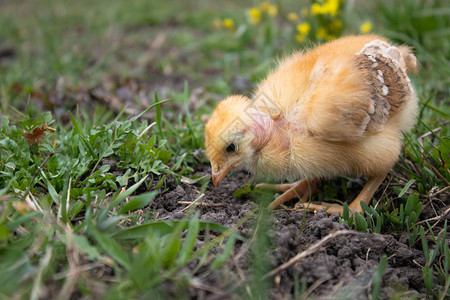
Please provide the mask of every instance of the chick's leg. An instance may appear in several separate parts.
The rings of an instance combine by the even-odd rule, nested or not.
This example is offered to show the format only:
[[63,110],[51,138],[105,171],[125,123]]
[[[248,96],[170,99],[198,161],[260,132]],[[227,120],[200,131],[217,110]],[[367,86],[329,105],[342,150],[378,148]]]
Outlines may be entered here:
[[301,202],[307,201],[311,194],[315,192],[318,180],[303,180],[289,184],[258,184],[256,187],[260,189],[273,190],[279,192],[283,192],[283,194],[278,197],[270,204],[268,208],[272,210],[285,202],[295,198],[301,198]]
[[[386,175],[369,177],[367,181],[362,190],[355,200],[349,205],[349,208],[353,213],[356,212],[362,213],[361,202],[362,201],[368,206],[374,194],[385,178],[387,174]],[[315,204],[311,203],[301,204],[301,209],[305,209],[312,210],[316,211],[325,210],[328,215],[335,214],[343,214],[343,205],[322,202],[321,204]]]

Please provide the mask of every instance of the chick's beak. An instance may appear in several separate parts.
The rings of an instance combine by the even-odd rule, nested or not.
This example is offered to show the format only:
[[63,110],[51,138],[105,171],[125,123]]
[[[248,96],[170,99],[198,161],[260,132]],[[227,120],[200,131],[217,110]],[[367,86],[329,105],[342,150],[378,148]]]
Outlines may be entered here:
[[211,162],[212,172],[212,176],[213,184],[217,187],[223,180],[227,175],[233,168],[233,165],[226,165],[222,167],[220,167],[217,163],[213,162]]

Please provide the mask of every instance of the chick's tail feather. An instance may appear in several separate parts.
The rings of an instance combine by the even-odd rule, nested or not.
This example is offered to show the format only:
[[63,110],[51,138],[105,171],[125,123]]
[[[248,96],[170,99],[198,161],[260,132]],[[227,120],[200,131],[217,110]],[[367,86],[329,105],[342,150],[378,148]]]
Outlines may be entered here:
[[412,48],[407,46],[406,46],[402,45],[404,46],[399,46],[398,49],[403,58],[403,59],[405,62],[406,68],[408,71],[417,72],[417,69],[418,65],[417,60],[412,51]]

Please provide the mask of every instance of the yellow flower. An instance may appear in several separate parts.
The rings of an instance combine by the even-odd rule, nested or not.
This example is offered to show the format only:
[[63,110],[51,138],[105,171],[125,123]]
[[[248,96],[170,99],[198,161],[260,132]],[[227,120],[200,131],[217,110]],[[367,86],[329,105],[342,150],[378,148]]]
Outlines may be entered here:
[[316,35],[319,39],[326,40],[328,35],[327,36],[327,32],[325,28],[321,27],[319,27],[316,33]]
[[317,15],[322,14],[322,12],[323,10],[321,5],[317,3],[313,3],[311,7],[311,12],[313,15]]
[[326,8],[326,13],[327,13],[333,16],[336,16],[337,13],[339,8],[340,1],[338,0],[328,0],[326,4],[324,5]]
[[265,13],[266,13],[270,16],[273,17],[277,15],[278,11],[276,6],[269,3],[270,2],[265,1],[260,4],[260,10]]
[[271,4],[269,2],[265,1],[260,4],[260,8],[262,12],[267,12],[269,7]]
[[372,29],[372,23],[369,21],[367,21],[363,23],[360,27],[360,32],[363,33],[367,33],[371,31]]
[[222,22],[224,27],[228,29],[234,29],[234,21],[232,19],[228,18],[227,18],[222,21],[224,22]]
[[309,23],[302,23],[297,26],[297,29],[301,34],[306,35],[310,32],[311,27]]
[[311,9],[311,11],[313,15],[327,14],[334,16],[336,16],[337,13],[339,8],[340,0],[327,0],[326,2],[321,5],[317,3],[312,4]]
[[260,22],[261,18],[261,11],[257,8],[251,8],[247,10],[247,12],[249,19],[250,24],[257,24]]
[[297,14],[293,12],[292,12],[288,14],[287,17],[289,21],[294,22],[298,22],[299,18]]
[[270,5],[268,8],[267,12],[269,16],[273,17],[277,15],[278,11],[277,7],[273,5]]
[[332,32],[340,32],[342,30],[343,26],[342,22],[339,20],[335,20],[330,23],[329,27]]
[[297,34],[296,36],[296,40],[300,43],[302,43],[306,41],[306,36],[302,34]]

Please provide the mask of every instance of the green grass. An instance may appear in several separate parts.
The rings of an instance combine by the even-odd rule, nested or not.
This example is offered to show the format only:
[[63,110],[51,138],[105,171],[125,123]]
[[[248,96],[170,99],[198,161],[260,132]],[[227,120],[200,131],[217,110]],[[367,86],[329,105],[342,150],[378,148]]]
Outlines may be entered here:
[[[2,297],[37,298],[73,295],[110,298],[171,297],[189,298],[188,287],[195,284],[193,273],[219,269],[231,254],[238,235],[235,228],[228,229],[216,224],[201,221],[192,210],[180,221],[161,222],[148,210],[144,210],[157,194],[167,189],[167,178],[172,177],[178,182],[184,175],[202,183],[201,191],[206,188],[207,180],[195,175],[195,166],[207,162],[203,154],[195,154],[204,147],[202,117],[210,113],[217,100],[243,87],[247,91],[275,65],[275,58],[320,40],[314,33],[304,45],[295,41],[295,26],[283,17],[265,19],[255,27],[246,22],[246,9],[258,3],[237,1],[221,5],[202,0],[193,8],[190,2],[176,1],[168,5],[162,1],[44,1],[38,2],[3,1],[0,5],[0,50],[12,50],[13,57],[0,56],[0,293]],[[342,217],[344,221],[361,231],[382,232],[408,232],[410,245],[424,249],[426,265],[423,270],[423,279],[430,294],[439,298],[449,294],[449,272],[450,256],[445,227],[432,227],[432,220],[419,220],[423,203],[448,194],[449,175],[449,70],[450,36],[449,12],[444,1],[409,0],[403,5],[382,1],[345,10],[337,18],[343,22],[342,34],[356,33],[363,20],[372,20],[376,32],[414,47],[422,68],[413,78],[420,100],[420,120],[416,128],[405,136],[405,147],[399,163],[391,174],[391,183],[379,202],[365,208],[365,215]],[[123,110],[113,111],[92,96],[96,87],[106,92],[107,101],[124,85],[133,92],[132,98],[122,103],[136,113],[129,115]],[[46,129],[41,142],[30,146],[25,134],[48,125],[56,130]],[[306,7],[293,1],[279,1],[279,16]],[[237,31],[212,27],[215,19],[233,18]],[[373,295],[377,295],[384,266],[382,261],[375,275]],[[437,276],[444,278],[445,286],[437,290],[433,286]],[[194,245],[201,230],[205,237],[202,247]],[[259,239],[254,247],[268,248],[267,241]],[[316,27],[331,21],[311,18]],[[135,116],[146,109],[155,125],[145,115]],[[329,186],[326,197],[333,198],[333,187]],[[132,87],[139,84],[140,96]],[[203,88],[197,96],[195,86]],[[255,267],[254,274],[265,272]]]

